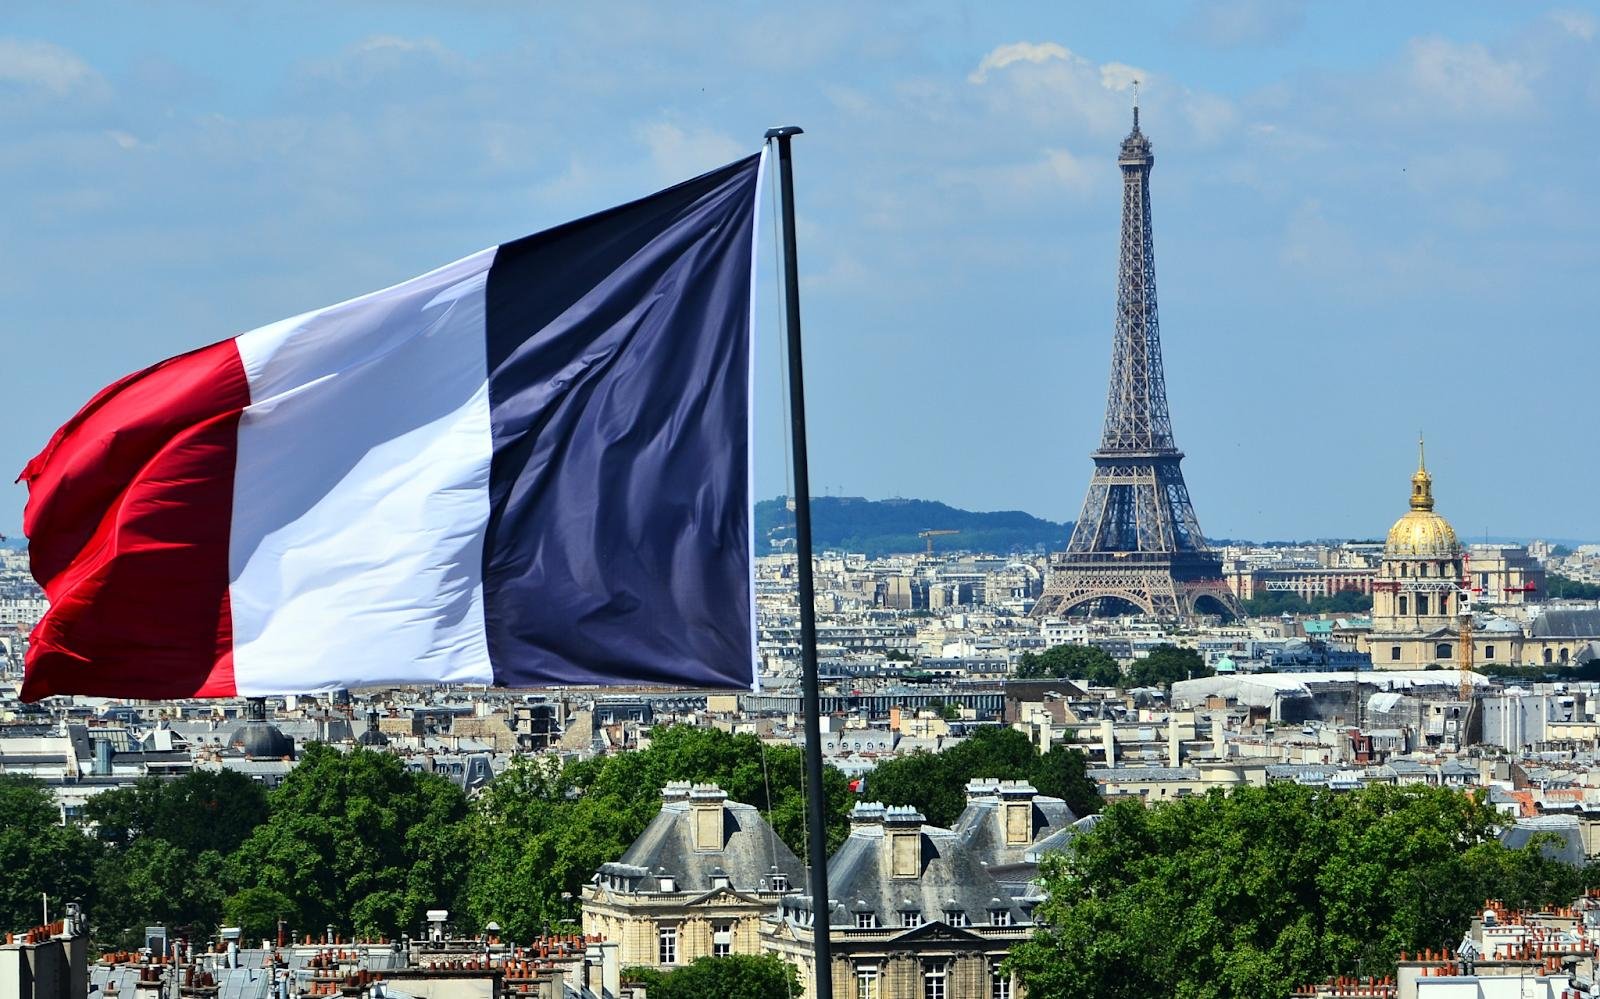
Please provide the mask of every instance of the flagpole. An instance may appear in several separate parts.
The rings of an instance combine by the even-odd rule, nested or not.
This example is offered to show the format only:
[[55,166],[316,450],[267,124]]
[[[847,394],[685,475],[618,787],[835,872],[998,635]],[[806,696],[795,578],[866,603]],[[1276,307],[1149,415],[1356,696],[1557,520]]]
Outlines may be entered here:
[[791,435],[792,439],[799,607],[801,632],[808,842],[815,986],[810,993],[811,999],[833,999],[830,926],[831,909],[827,882],[827,832],[821,742],[810,495],[806,435],[791,140],[803,130],[795,125],[768,129],[765,139],[777,141],[779,163]]

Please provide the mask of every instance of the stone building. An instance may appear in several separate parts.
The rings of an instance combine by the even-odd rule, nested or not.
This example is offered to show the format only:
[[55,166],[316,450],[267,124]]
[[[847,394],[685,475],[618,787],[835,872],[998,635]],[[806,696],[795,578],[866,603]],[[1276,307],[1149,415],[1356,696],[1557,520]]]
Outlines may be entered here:
[[[1035,871],[1024,855],[1036,839],[1055,835],[1071,823],[1071,811],[1058,799],[1041,796],[1024,783],[976,781],[968,786],[969,806],[951,830],[929,825],[916,809],[862,802],[852,811],[849,837],[829,861],[829,920],[832,943],[834,999],[1020,999],[1021,988],[999,968],[1011,947],[1031,934],[1033,908],[1040,900],[1032,883]],[[762,929],[764,948],[799,966],[803,982],[812,980],[811,949],[815,917],[810,896],[787,896]]]
[[726,793],[716,785],[673,782],[664,787],[662,809],[619,861],[604,864],[581,894],[583,932],[619,943],[621,965],[669,968],[705,956],[760,953],[760,922],[777,908],[780,899],[805,886],[804,865],[776,834],[754,806],[728,801]]
[[[1364,643],[1377,669],[1420,669],[1432,664],[1454,665],[1464,574],[1463,551],[1451,523],[1435,512],[1431,477],[1422,458],[1419,444],[1419,468],[1412,478],[1410,508],[1389,530],[1378,575],[1373,584],[1372,628]],[[1514,661],[1508,654],[1501,658]]]

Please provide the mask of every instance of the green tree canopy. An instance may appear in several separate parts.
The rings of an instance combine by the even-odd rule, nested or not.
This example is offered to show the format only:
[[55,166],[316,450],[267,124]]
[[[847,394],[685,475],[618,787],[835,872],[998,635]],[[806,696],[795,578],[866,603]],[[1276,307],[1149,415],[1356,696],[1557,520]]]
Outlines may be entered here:
[[1038,653],[1024,652],[1020,658],[1014,675],[1020,679],[1069,679],[1095,686],[1116,686],[1121,682],[1122,674],[1115,660],[1106,652],[1098,648],[1073,644],[1057,645]]
[[1564,598],[1588,600],[1600,599],[1600,584],[1588,583],[1572,579],[1550,572],[1546,577],[1546,596],[1554,598]]
[[1133,686],[1169,686],[1178,680],[1214,676],[1214,670],[1205,664],[1203,658],[1197,651],[1168,644],[1163,644],[1154,649],[1144,658],[1135,660],[1128,671],[1128,683]]
[[226,906],[233,912],[244,906],[237,893],[254,887],[278,891],[290,899],[304,929],[330,924],[347,932],[394,935],[417,926],[428,907],[454,908],[467,871],[466,795],[442,776],[408,771],[395,755],[361,749],[345,754],[324,744],[307,745],[297,766],[270,796],[268,821],[257,827],[229,859],[229,878],[235,890]]
[[650,999],[780,999],[801,994],[795,967],[774,955],[730,955],[723,957],[703,957],[681,967],[665,972],[651,968],[635,968],[627,970],[627,977],[646,986]]
[[1011,965],[1021,976],[1031,999],[1078,997],[1283,997],[1298,984],[1336,974],[1382,974],[1403,950],[1435,946],[1458,937],[1486,897],[1542,904],[1565,903],[1583,891],[1585,874],[1543,857],[1537,845],[1509,851],[1496,840],[1499,817],[1481,793],[1470,796],[1443,788],[1374,786],[1346,794],[1283,783],[1171,802],[1149,809],[1136,802],[1113,803],[1093,830],[1073,840],[1066,854],[1047,863],[1044,876],[1049,898],[1037,911],[1041,931],[1012,951]]
[[79,900],[92,907],[97,902],[93,873],[99,846],[76,826],[63,826],[52,794],[41,782],[25,776],[0,775],[0,917],[7,929],[25,929],[41,923],[43,895],[50,895],[52,913],[59,912],[64,901]]
[[152,777],[142,778],[132,786],[105,791],[89,799],[84,808],[85,819],[94,824],[101,840],[121,848],[143,835],[162,839],[192,858],[210,849],[225,854],[235,850],[268,815],[267,792],[259,783],[238,772],[226,770],[196,770],[167,781]]
[[[577,896],[599,865],[620,857],[660,810],[662,787],[670,781],[715,782],[734,800],[748,803],[768,814],[778,836],[803,859],[806,854],[803,752],[795,746],[765,746],[754,736],[686,725],[654,728],[648,748],[561,765],[547,759],[520,759],[489,785],[474,807],[471,828],[472,867],[466,891],[467,913],[480,925],[493,919],[514,939],[523,939],[577,917]],[[829,850],[838,847],[847,831],[850,793],[844,776],[829,766],[824,771]]]
[[919,809],[933,825],[950,826],[966,806],[965,786],[970,779],[1026,779],[1042,792],[1064,798],[1080,817],[1098,810],[1100,799],[1092,781],[1086,777],[1084,757],[1080,751],[1058,747],[1042,757],[1023,733],[1007,727],[987,726],[978,728],[971,737],[939,753],[917,752],[883,761],[867,775],[867,797],[892,805],[910,805]]
[[1372,597],[1354,589],[1346,589],[1324,597],[1317,597],[1307,600],[1290,591],[1262,591],[1243,603],[1247,615],[1259,617],[1278,616],[1285,613],[1294,614],[1347,614],[1364,613],[1372,608]]

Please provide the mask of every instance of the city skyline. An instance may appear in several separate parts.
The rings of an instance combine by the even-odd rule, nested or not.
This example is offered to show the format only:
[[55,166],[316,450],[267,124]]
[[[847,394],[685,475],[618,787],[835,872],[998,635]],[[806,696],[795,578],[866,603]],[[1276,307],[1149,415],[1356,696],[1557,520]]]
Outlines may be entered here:
[[[1223,1],[1145,12],[938,7],[915,13],[818,8],[802,37],[775,8],[734,18],[515,11],[488,4],[448,19],[421,8],[286,8],[278,18],[177,4],[138,14],[23,6],[1,37],[0,114],[16,138],[0,172],[22,209],[3,223],[11,370],[0,459],[13,474],[63,420],[108,381],[166,356],[408,276],[462,254],[651,190],[754,149],[765,126],[791,120],[808,129],[796,146],[815,492],[927,497],[972,510],[1021,509],[1057,521],[1075,519],[1100,426],[1115,296],[1117,141],[1126,128],[1134,77],[1158,161],[1152,183],[1169,390],[1187,477],[1205,528],[1218,538],[1373,537],[1401,511],[1418,427],[1426,431],[1440,505],[1464,536],[1590,538],[1588,506],[1600,474],[1563,428],[1583,401],[1559,374],[1591,365],[1595,197],[1580,186],[1600,90],[1593,9],[1420,5],[1399,11]],[[785,490],[772,286],[764,291],[758,497]],[[19,531],[22,487],[0,494],[0,533]]]

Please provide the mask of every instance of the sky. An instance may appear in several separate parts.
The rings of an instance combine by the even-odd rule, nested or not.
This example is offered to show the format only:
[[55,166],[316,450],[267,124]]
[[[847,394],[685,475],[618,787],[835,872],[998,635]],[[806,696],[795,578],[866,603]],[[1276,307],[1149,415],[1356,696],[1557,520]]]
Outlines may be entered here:
[[[1139,79],[1142,127],[1154,144],[1153,217],[1168,392],[1187,482],[1203,527],[1213,537],[1266,539],[1379,536],[1405,510],[1419,431],[1426,432],[1438,506],[1463,535],[1598,539],[1595,411],[1600,260],[1600,4],[1212,0],[1190,3],[413,3],[8,3],[0,34],[0,468],[13,474],[102,385],[166,356],[387,285],[469,253],[641,195],[756,150],[768,125],[794,124],[799,246],[813,493],[936,499],[973,510],[1020,509],[1058,521],[1078,515],[1100,433],[1111,344],[1120,199],[1116,153]],[[777,293],[766,276],[758,298],[758,494],[787,491]],[[25,487],[0,490],[0,534],[20,534]],[[776,244],[765,237],[762,274],[776,268]]]

